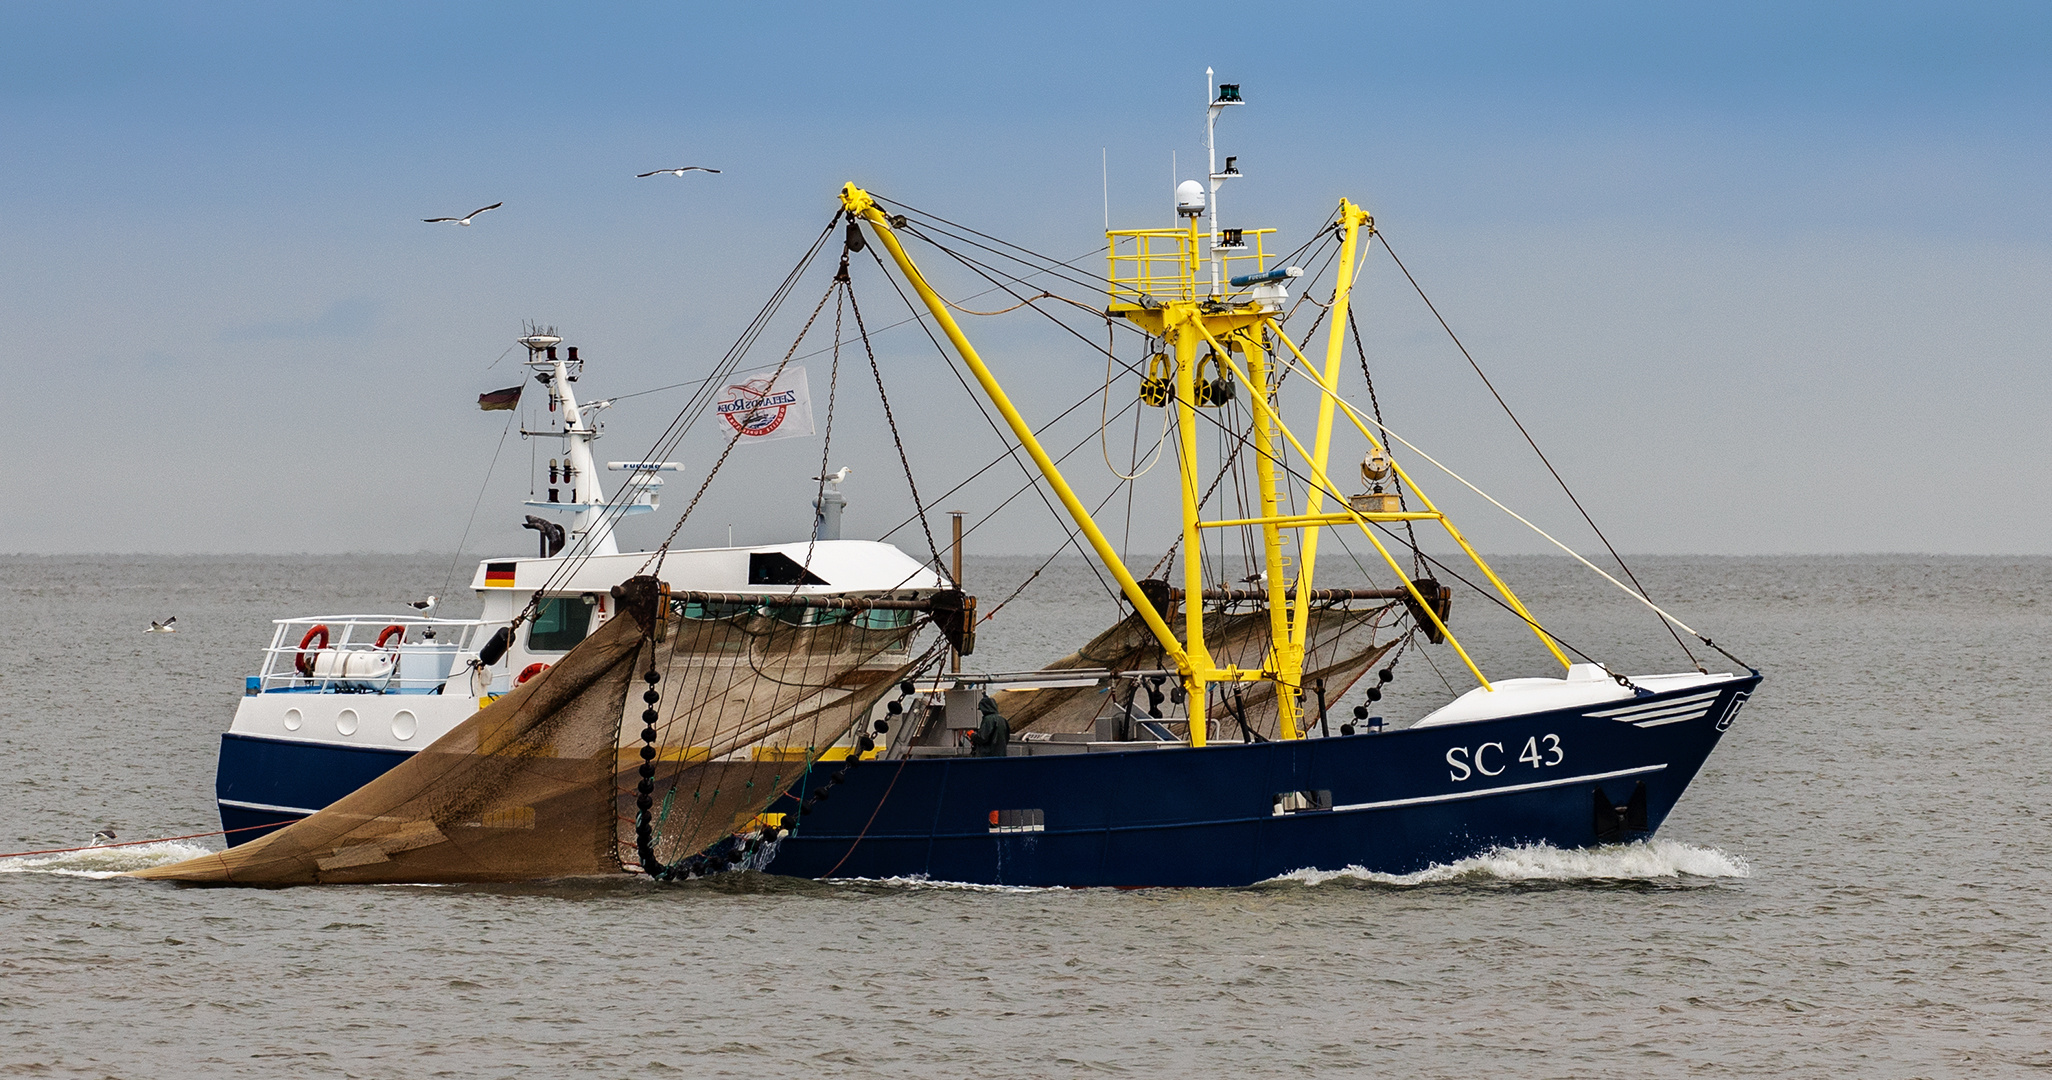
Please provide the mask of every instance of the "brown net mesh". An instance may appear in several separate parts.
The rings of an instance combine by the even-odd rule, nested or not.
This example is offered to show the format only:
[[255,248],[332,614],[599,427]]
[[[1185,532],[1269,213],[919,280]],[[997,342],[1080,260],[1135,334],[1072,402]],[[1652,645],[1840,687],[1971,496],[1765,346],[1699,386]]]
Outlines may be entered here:
[[[216,884],[407,883],[499,882],[611,873],[637,865],[636,807],[644,745],[650,746],[655,802],[653,847],[666,862],[694,853],[751,826],[756,815],[807,775],[813,764],[917,659],[907,647],[926,621],[912,601],[887,611],[867,611],[860,601],[803,602],[754,597],[713,604],[685,598],[666,603],[653,579],[638,577],[621,588],[620,612],[546,671],[493,703],[405,762],[318,813],[246,845],[136,874],[147,878]],[[656,739],[642,740],[643,672],[658,673]]]
[[830,762],[863,752],[861,746],[836,746],[893,686],[929,656],[910,647],[931,614],[923,602],[808,601],[689,593],[674,600],[667,641],[652,645],[653,670],[661,676],[652,733],[642,727],[646,712],[623,735],[618,789],[618,846],[621,862],[641,863],[636,826],[642,763],[647,759],[651,870],[659,874],[726,837],[744,837],[718,854],[728,864],[768,861],[761,842],[777,823],[759,817],[785,792],[830,781],[813,768],[823,756]]
[[[1302,685],[1308,688],[1323,678],[1328,701],[1336,701],[1392,647],[1375,641],[1388,605],[1364,608],[1328,607],[1311,609]],[[1003,691],[993,695],[1015,732],[1079,733],[1093,731],[1100,717],[1116,715],[1124,710],[1126,686]],[[1047,666],[1049,670],[1101,668],[1114,671],[1158,669],[1163,664],[1161,648],[1138,615],[1129,615],[1080,649]],[[1270,618],[1265,609],[1206,616],[1206,646],[1217,665],[1260,668],[1271,644]],[[1277,738],[1279,724],[1272,682],[1257,682],[1236,686],[1249,727],[1264,738]],[[1210,716],[1235,733],[1239,726],[1222,696],[1211,701]],[[1170,620],[1181,641],[1181,620]]]

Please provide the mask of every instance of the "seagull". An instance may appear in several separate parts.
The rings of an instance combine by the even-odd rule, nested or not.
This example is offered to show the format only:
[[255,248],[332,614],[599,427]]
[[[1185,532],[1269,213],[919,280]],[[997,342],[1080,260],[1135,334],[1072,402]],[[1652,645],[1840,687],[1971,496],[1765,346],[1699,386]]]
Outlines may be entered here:
[[160,623],[153,620],[150,626],[143,632],[154,633],[171,633],[176,632],[176,617],[174,616]]
[[637,174],[637,178],[645,178],[657,175],[667,174],[682,177],[686,172],[696,171],[717,174],[722,171],[714,168],[695,166],[687,166],[681,168],[657,170],[641,174]]
[[852,471],[851,467],[844,466],[836,472],[814,477],[812,479],[833,485],[837,491],[840,484],[844,483]]
[[423,612],[428,612],[433,610],[437,603],[438,599],[435,595],[430,595],[423,600],[407,602],[407,606]]
[[93,835],[91,846],[98,847],[115,841],[117,837],[114,827],[110,825],[97,830]]
[[427,223],[436,223],[453,222],[459,225],[468,227],[473,223],[473,219],[484,212],[496,209],[502,206],[504,202],[499,202],[478,209],[465,216],[459,218],[451,217],[444,217],[429,219],[421,219]]

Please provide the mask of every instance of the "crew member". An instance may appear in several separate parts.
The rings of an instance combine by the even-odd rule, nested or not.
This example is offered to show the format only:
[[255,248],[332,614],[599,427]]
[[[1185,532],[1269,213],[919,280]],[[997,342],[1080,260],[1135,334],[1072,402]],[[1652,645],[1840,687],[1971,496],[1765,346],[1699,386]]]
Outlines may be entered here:
[[974,756],[1005,756],[1009,739],[1009,721],[999,712],[996,702],[988,696],[982,696],[979,705],[981,716],[979,726],[969,737]]

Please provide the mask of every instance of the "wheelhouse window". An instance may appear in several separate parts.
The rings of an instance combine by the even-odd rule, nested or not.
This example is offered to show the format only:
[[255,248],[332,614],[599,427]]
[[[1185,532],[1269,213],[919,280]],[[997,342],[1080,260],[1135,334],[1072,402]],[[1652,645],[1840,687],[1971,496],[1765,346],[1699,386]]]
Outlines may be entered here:
[[588,635],[596,604],[579,595],[558,597],[543,597],[538,604],[536,615],[530,625],[526,648],[534,652],[567,652]]

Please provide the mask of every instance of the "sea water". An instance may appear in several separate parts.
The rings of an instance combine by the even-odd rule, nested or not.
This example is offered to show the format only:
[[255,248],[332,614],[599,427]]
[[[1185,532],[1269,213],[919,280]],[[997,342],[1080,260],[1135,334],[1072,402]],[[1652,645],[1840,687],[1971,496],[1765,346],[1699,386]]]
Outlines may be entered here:
[[[217,837],[0,860],[0,1075],[106,1077],[890,1076],[1618,1076],[1929,1077],[2045,1075],[2052,1067],[2052,716],[2052,559],[1851,557],[1637,559],[1647,589],[1768,677],[1656,840],[1588,851],[1505,849],[1408,875],[1308,869],[1244,890],[976,889],[926,881],[805,882],[740,873],[672,887],[640,880],[520,887],[201,889],[112,876],[217,847]],[[450,589],[447,557],[12,558],[0,572],[0,851],[74,847],[111,824],[123,841],[210,832],[216,743],[276,616],[397,610],[400,601]],[[1625,671],[1688,670],[1689,661],[1644,610],[1559,559],[1503,560],[1549,629]],[[1085,566],[1060,560],[984,627],[972,668],[1016,670],[1067,652],[1117,613]],[[1499,676],[1547,674],[1545,655],[1513,619],[1462,591],[1452,625]],[[1408,651],[1378,711],[1400,724],[1473,684],[1445,646]],[[989,611],[1039,560],[971,560],[969,581]],[[150,621],[175,615],[178,634],[143,634]],[[1734,665],[1697,646],[1711,671]],[[460,596],[442,614],[476,611]]]

